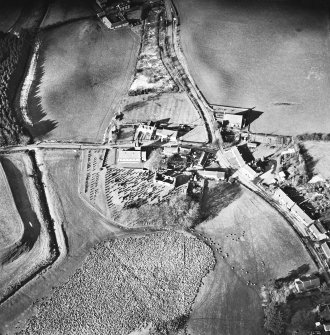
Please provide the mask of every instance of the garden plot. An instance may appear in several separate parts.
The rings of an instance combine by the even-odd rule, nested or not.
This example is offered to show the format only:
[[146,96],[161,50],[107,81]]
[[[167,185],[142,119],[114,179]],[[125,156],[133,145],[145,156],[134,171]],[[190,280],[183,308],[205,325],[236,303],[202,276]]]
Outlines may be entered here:
[[51,298],[38,302],[35,306],[36,316],[29,320],[23,330],[18,334],[51,334],[55,333],[76,334],[128,334],[138,328],[152,324],[153,330],[157,333],[168,331],[175,332],[183,328],[189,315],[191,306],[198,291],[201,280],[214,266],[214,258],[211,249],[197,239],[174,232],[165,232],[150,235],[142,238],[127,238],[98,245],[89,255],[83,264],[82,268],[75,272],[68,282],[61,287],[54,290]]
[[163,38],[165,31],[165,17],[163,8],[152,9],[143,27],[141,49],[139,54],[135,72],[134,79],[129,90],[129,95],[138,95],[153,92],[170,92],[179,91],[177,86],[162,62],[158,42],[159,38]]

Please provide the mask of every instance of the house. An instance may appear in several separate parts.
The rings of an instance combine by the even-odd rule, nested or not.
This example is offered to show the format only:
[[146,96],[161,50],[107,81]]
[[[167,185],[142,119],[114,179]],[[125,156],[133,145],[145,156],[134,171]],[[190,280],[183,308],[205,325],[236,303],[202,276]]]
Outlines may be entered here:
[[318,241],[323,240],[328,238],[327,234],[327,230],[325,229],[320,221],[315,221],[315,223],[309,226],[308,229],[309,232],[313,239],[317,240]]
[[117,152],[118,156],[117,161],[119,163],[140,163],[146,161],[146,153],[145,151],[135,150],[118,150]]
[[175,142],[177,141],[178,131],[174,130],[166,129],[157,129],[156,131],[156,135],[162,142],[165,141]]
[[324,254],[328,261],[330,258],[330,253],[329,242],[324,242],[321,246],[322,250]]
[[225,172],[219,171],[215,171],[201,170],[197,170],[198,174],[204,178],[209,179],[213,179],[218,181],[223,180],[225,180],[226,174],[225,176]]
[[291,208],[291,212],[300,220],[304,223],[307,228],[309,226],[315,221],[309,217],[297,204],[293,204],[295,205]]
[[112,29],[112,25],[110,21],[107,17],[105,17],[105,16],[101,18],[102,21],[108,29]]
[[252,149],[256,149],[258,146],[259,145],[255,142],[248,142],[247,144],[248,148]]
[[327,323],[323,325],[324,331],[326,332],[330,332],[330,323]]
[[318,288],[320,285],[320,280],[318,277],[314,276],[306,276],[299,278],[295,279],[294,283],[296,288],[298,292],[304,292],[313,289]]
[[273,196],[273,198],[279,202],[282,206],[286,206],[289,210],[295,205],[295,202],[289,198],[287,194],[279,188],[277,188]]

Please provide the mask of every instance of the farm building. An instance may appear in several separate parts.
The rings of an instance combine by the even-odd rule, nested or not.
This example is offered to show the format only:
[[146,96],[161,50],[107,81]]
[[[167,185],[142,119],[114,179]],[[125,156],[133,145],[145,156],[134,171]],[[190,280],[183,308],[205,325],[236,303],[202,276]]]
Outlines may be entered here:
[[223,121],[227,121],[229,126],[233,128],[241,129],[243,126],[244,122],[243,115],[229,114],[225,114],[223,120]]
[[307,277],[303,277],[295,279],[294,283],[296,288],[298,292],[304,292],[309,290],[318,288],[320,285],[320,280],[318,277],[314,276],[309,276]]
[[316,222],[308,227],[308,230],[313,239],[317,240],[318,241],[323,240],[328,238],[326,229],[325,229],[320,221],[316,221]]
[[324,254],[328,261],[330,258],[330,253],[329,242],[324,242],[321,246],[322,250]]
[[175,142],[177,141],[178,131],[174,130],[166,129],[157,129],[156,132],[156,136],[162,141],[166,141]]
[[204,178],[209,179],[213,179],[218,181],[223,180],[225,180],[226,174],[225,176],[225,172],[219,171],[214,171],[202,170],[198,170],[198,174]]
[[260,143],[271,145],[286,145],[292,142],[292,136],[286,136],[270,134],[260,133],[256,133],[246,132],[241,134],[242,138],[244,138],[250,141]]
[[295,205],[295,202],[289,198],[289,196],[283,191],[279,188],[277,188],[273,196],[273,198],[279,202],[282,206],[286,206],[289,210]]
[[117,162],[120,163],[124,162],[127,163],[127,162],[138,163],[145,162],[146,160],[146,153],[145,151],[135,150],[118,150],[117,155],[118,153],[118,157]]

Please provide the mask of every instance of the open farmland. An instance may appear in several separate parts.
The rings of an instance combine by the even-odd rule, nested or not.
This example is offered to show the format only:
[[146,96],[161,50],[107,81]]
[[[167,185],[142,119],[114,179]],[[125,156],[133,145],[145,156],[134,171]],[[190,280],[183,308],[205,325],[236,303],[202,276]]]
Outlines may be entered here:
[[210,103],[249,107],[256,106],[256,109],[265,112],[251,126],[252,131],[295,135],[304,132],[328,132],[330,95],[330,64],[328,60],[329,48],[329,23],[328,10],[322,5],[317,5],[315,1],[296,2],[291,0],[283,1],[273,1],[241,0],[237,1],[221,0],[177,0],[175,3],[179,11],[181,26],[181,44],[191,73],[197,84]]
[[323,178],[328,179],[330,179],[330,142],[314,141],[307,141],[303,143],[309,154],[313,159],[316,163],[314,169],[314,174],[320,174]]
[[50,119],[55,125],[55,129],[43,129],[43,133],[31,131],[34,136],[60,140],[101,141],[105,130],[113,114],[118,108],[121,98],[127,94],[130,79],[133,74],[138,50],[138,37],[128,29],[124,29],[112,31],[97,21],[90,19],[69,24],[46,31],[40,53],[44,54],[43,74],[38,94],[41,100],[42,111],[35,109],[30,109],[30,118],[34,122],[45,122]]
[[[11,328],[16,324],[18,320],[26,318],[27,314],[20,314],[24,311],[26,311],[35,300],[49,294],[52,288],[66,281],[71,274],[80,266],[90,249],[94,244],[108,238],[122,235],[121,230],[107,222],[98,213],[79,197],[78,193],[80,161],[80,154],[73,151],[50,151],[43,152],[44,162],[43,166],[48,170],[49,178],[51,182],[47,184],[48,191],[52,194],[52,202],[55,206],[54,210],[58,213],[59,220],[62,224],[65,232],[67,248],[67,253],[65,257],[57,266],[53,266],[44,273],[19,291],[8,303],[5,303],[0,306],[0,334],[7,327]],[[34,253],[30,252],[23,256],[27,264],[32,261],[35,261],[42,256],[38,250]],[[21,190],[22,200],[24,200],[25,193]],[[41,242],[40,238],[36,244],[40,247]],[[29,180],[28,176],[24,174],[25,180]],[[37,208],[35,210],[38,215]]]
[[3,251],[9,246],[13,244],[18,241],[21,237],[23,232],[24,227],[22,221],[16,208],[12,193],[8,183],[7,178],[3,170],[1,162],[0,163],[0,186],[1,190],[0,195],[1,210],[0,215],[0,258]]
[[145,237],[123,239],[98,245],[87,258],[82,267],[60,288],[54,290],[52,297],[35,305],[37,315],[29,320],[24,330],[19,334],[37,334],[54,333],[77,334],[128,334],[137,328],[152,323],[155,334],[165,333],[165,329],[175,331],[183,327],[199,287],[201,279],[214,267],[214,261],[212,250],[197,239],[174,232],[162,232]]
[[269,205],[253,193],[245,189],[241,189],[241,195],[224,209],[212,220],[203,223],[195,229],[207,238],[204,240],[208,243],[213,242],[213,247],[216,252],[217,263],[214,270],[204,279],[202,288],[197,297],[188,325],[188,333],[194,335],[220,334],[251,335],[264,334],[263,326],[263,314],[260,292],[262,284],[267,284],[269,280],[284,277],[291,271],[303,265],[308,264],[311,271],[316,270],[314,263],[288,223]]
[[75,0],[71,1],[61,0],[57,0],[51,2],[42,22],[41,29],[51,25],[63,23],[73,20],[94,15],[96,14],[92,9],[92,1],[79,1]]

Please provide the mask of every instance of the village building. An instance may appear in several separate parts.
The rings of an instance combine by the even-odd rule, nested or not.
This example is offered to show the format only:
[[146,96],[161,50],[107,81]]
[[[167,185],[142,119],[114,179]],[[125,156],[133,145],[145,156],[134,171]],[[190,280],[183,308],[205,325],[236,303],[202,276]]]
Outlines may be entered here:
[[223,180],[221,181],[225,180],[226,176],[225,172],[221,171],[203,170],[199,170],[197,171],[200,176],[207,179],[212,179],[218,181]]
[[329,242],[324,242],[321,246],[321,248],[327,260],[330,260],[330,253]]
[[233,107],[231,106],[213,105],[214,115],[215,119],[218,121],[223,123],[227,121],[229,126],[233,128],[240,129],[241,129],[246,126],[246,116],[249,111],[251,111],[251,109],[247,108]]
[[320,285],[320,280],[318,277],[314,276],[306,276],[299,278],[295,279],[294,283],[296,288],[298,292],[306,292],[306,291],[318,288]]
[[311,237],[317,241],[322,241],[320,240],[328,239],[327,231],[319,220],[318,220],[313,224],[308,227],[309,234],[310,232]]
[[154,137],[156,132],[156,128],[154,125],[150,125],[141,123],[142,124],[139,124],[135,132],[134,137],[134,141],[139,141],[139,142],[152,140]]
[[118,150],[117,152],[118,156],[117,161],[119,163],[130,163],[128,162],[135,163],[139,163],[144,162],[147,160],[146,157],[146,153],[145,151],[135,150]]

